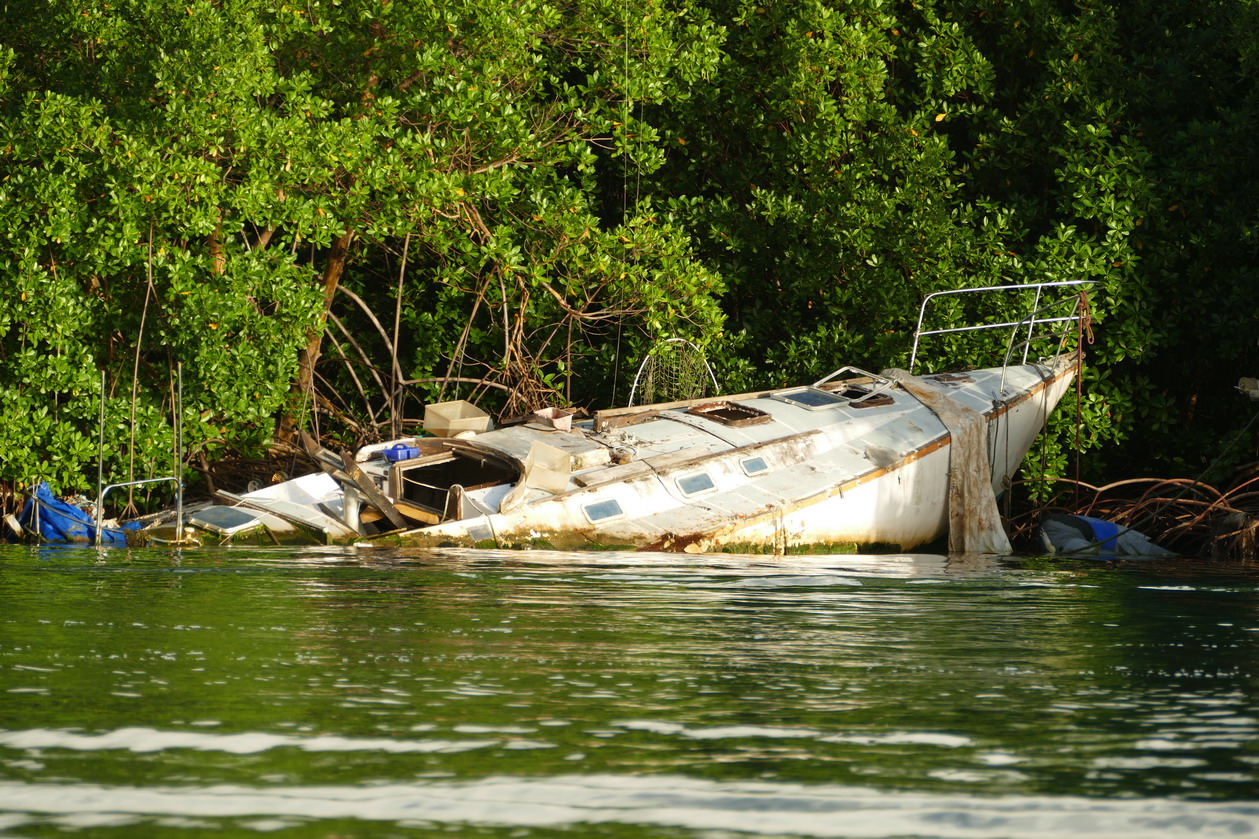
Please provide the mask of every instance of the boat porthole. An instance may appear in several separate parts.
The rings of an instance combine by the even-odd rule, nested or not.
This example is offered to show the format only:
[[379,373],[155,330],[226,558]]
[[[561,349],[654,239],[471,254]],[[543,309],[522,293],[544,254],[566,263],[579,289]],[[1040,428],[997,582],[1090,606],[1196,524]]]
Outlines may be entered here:
[[587,518],[591,523],[595,523],[623,515],[623,511],[618,501],[611,499],[590,504],[583,506],[583,511]]
[[741,465],[745,473],[749,476],[753,476],[768,471],[768,465],[762,457],[755,457],[741,461]]
[[677,484],[682,493],[689,496],[715,489],[715,484],[709,475],[705,472],[700,472],[677,478]]

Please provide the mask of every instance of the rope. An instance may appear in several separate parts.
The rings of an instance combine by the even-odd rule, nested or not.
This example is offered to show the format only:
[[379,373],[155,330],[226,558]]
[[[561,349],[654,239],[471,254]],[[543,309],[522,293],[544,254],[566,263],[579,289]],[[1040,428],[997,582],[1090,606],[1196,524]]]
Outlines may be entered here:
[[1076,345],[1079,359],[1075,382],[1076,390],[1076,406],[1074,450],[1075,456],[1075,508],[1079,508],[1079,490],[1082,454],[1080,437],[1083,423],[1082,408],[1084,368],[1084,357],[1083,349],[1086,332],[1088,345],[1092,345],[1095,339],[1092,329],[1092,320],[1087,291],[1081,290],[1078,294],[1077,312],[1079,316],[1077,320],[1077,341]]
[[[151,218],[148,240],[148,254],[146,264],[146,286],[139,328],[136,342],[130,410],[130,424],[128,482],[134,481],[134,466],[135,454],[134,445],[136,424],[135,415],[138,386],[138,370],[150,296],[154,293],[152,268],[153,250],[153,222]],[[134,515],[136,511],[134,504],[134,487],[128,486],[128,502],[123,512]]]

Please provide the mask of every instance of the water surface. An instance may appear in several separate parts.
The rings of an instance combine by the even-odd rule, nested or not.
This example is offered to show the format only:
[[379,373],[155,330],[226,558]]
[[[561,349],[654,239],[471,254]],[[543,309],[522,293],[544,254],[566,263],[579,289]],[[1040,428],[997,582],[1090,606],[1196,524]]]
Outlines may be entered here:
[[142,551],[0,547],[0,832],[7,836],[478,836],[1133,837],[1259,836],[1259,575],[1246,568],[1185,562],[1106,564],[928,556],[762,557],[360,549]]

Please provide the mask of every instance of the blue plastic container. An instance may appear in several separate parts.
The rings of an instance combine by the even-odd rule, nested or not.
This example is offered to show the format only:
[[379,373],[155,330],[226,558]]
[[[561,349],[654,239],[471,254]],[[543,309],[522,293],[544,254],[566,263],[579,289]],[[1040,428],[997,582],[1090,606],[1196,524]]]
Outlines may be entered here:
[[417,457],[419,451],[417,447],[399,443],[387,448],[383,450],[383,454],[386,460],[391,463],[395,463]]

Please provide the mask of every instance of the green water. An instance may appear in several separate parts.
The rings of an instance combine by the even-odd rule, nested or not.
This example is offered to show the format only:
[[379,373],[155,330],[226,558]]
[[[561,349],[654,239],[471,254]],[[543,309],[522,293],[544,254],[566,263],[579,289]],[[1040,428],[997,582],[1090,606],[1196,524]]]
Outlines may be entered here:
[[790,558],[352,549],[141,551],[0,547],[0,836],[264,836],[284,837],[488,836],[1149,837],[1259,836],[1259,571],[1184,562],[1118,565],[923,556]]

